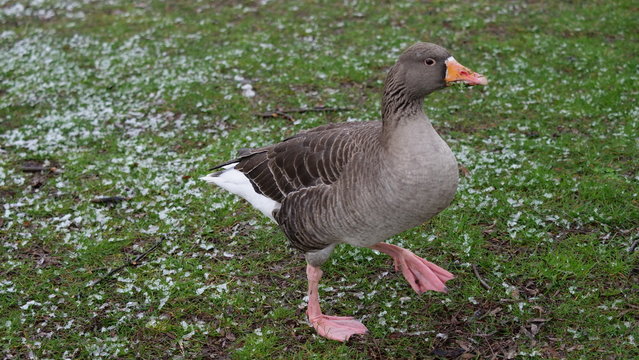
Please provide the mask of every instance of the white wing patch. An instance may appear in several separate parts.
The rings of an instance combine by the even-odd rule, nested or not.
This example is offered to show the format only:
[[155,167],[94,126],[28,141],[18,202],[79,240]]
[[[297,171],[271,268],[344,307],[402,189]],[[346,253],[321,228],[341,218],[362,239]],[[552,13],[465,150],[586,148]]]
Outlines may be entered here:
[[256,192],[251,184],[249,179],[240,171],[234,169],[237,163],[233,163],[223,167],[224,171],[215,177],[213,173],[200,178],[209,183],[215,184],[226,190],[243,198],[249,202],[254,207],[263,213],[272,220],[274,221],[273,212],[275,209],[279,209],[280,203]]

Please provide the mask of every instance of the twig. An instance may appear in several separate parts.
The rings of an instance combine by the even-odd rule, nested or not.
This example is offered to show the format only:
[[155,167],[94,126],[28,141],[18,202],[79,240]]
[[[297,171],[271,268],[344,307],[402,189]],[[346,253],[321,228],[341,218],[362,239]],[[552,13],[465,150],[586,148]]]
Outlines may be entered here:
[[294,120],[292,116],[287,115],[293,113],[319,112],[333,112],[350,111],[354,109],[350,107],[332,107],[316,106],[318,107],[308,108],[282,109],[273,111],[269,111],[264,113],[257,113],[254,115],[265,118],[270,118],[283,117],[289,120]]
[[32,173],[46,171],[44,170],[49,170],[46,167],[38,165],[30,166],[26,165],[21,167],[21,170],[24,172]]
[[479,281],[482,286],[483,287],[488,290],[490,290],[493,288],[483,279],[482,279],[475,264],[471,264],[473,271],[475,275]]
[[48,171],[55,174],[55,173],[59,173],[63,171],[64,170],[59,169],[55,166],[47,167],[39,165],[24,165],[20,168],[23,172],[32,173],[38,173]]
[[633,243],[628,249],[629,254],[630,253],[634,252],[634,251],[639,245],[639,239],[636,239]]
[[153,244],[150,248],[140,255],[133,260],[126,263],[112,270],[93,284],[94,286],[109,278],[116,273],[120,271],[129,266],[138,266],[141,260],[143,260],[146,256],[159,247],[164,240],[164,239],[159,240]]
[[282,111],[273,111],[271,112],[254,114],[257,116],[264,118],[273,118],[282,117],[290,121],[294,121],[295,120],[293,117]]
[[350,111],[354,109],[350,107],[333,107],[315,106],[317,107],[309,108],[290,109],[288,110],[279,110],[285,113],[295,113],[316,112],[331,112]]
[[126,200],[130,200],[130,198],[127,198],[119,196],[100,196],[91,200],[92,203],[111,204],[113,204],[121,202]]

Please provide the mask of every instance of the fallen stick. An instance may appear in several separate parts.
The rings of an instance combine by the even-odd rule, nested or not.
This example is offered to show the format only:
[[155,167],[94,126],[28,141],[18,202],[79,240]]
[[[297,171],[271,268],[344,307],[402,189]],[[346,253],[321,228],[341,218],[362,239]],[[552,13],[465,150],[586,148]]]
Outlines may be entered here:
[[475,275],[479,281],[482,286],[483,287],[488,290],[491,290],[492,288],[480,275],[478,271],[477,267],[475,264],[471,264],[471,266]]
[[62,172],[62,170],[52,166],[53,167],[47,167],[39,165],[24,165],[20,167],[23,172],[32,173],[36,173],[48,171],[52,173],[57,173]]
[[287,112],[277,111],[272,111],[274,112],[262,113],[258,113],[254,115],[264,118],[273,118],[282,117],[290,121],[294,121],[295,119],[291,116],[286,113]]
[[149,254],[160,246],[164,238],[163,239],[156,241],[150,248],[140,255],[133,260],[126,263],[112,270],[104,276],[91,285],[94,286],[109,278],[113,275],[120,271],[129,266],[138,266],[143,259]]
[[49,169],[43,166],[35,165],[33,166],[22,166],[21,169],[24,172],[33,173],[38,172],[42,172],[47,170]]
[[638,239],[634,241],[632,245],[628,248],[628,252],[630,252],[630,253],[634,252],[637,247],[638,247],[639,243],[639,239]]
[[333,107],[315,106],[317,107],[309,108],[303,108],[295,109],[281,110],[279,111],[286,113],[295,113],[316,112],[331,112],[350,111],[354,109],[350,107]]
[[119,196],[101,196],[95,198],[91,200],[92,203],[111,204],[113,204],[121,202],[126,200],[130,200],[130,198],[127,198]]
[[287,115],[293,113],[319,112],[333,112],[350,111],[354,109],[350,107],[332,107],[316,106],[318,107],[308,108],[286,109],[280,110],[270,111],[263,113],[256,113],[255,115],[260,117],[267,118],[283,117],[289,120],[294,120],[292,116]]

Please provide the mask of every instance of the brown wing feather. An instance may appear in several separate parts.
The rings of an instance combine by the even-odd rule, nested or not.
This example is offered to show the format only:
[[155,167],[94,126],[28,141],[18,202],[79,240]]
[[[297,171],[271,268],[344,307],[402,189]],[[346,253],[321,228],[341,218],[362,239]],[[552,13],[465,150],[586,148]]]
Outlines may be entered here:
[[365,142],[380,131],[381,124],[377,122],[354,122],[329,124],[304,131],[286,139],[280,143],[256,149],[242,149],[238,158],[222,163],[212,169],[217,169],[229,164],[238,163],[234,168],[243,172],[251,181],[256,191],[261,194],[280,202],[285,198],[287,194],[320,184],[330,184],[337,181],[344,167],[348,162],[354,152],[353,148],[366,147]]
[[[305,235],[303,230],[297,228],[296,213],[297,203],[305,201],[306,195],[316,197],[329,189],[331,184],[338,180],[344,168],[357,152],[367,151],[381,131],[381,122],[354,122],[346,123],[329,124],[305,131],[286,139],[280,143],[256,149],[243,149],[238,158],[219,165],[214,168],[220,168],[226,165],[237,163],[235,169],[243,172],[249,179],[255,191],[281,203],[284,213],[275,217],[294,247],[304,251],[318,250],[328,246],[319,239]],[[293,192],[297,194],[296,199],[289,204],[286,197]]]

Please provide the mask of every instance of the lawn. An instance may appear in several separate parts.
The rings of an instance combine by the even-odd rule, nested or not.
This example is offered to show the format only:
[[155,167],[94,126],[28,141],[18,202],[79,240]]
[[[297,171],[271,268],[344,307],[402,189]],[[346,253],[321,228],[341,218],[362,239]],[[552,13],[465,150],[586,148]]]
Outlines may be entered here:
[[[459,358],[631,359],[639,357],[639,122],[638,7],[635,1],[363,1],[248,1],[0,0],[0,347],[4,359],[222,358],[351,359]],[[462,176],[454,203],[430,222],[390,239],[456,274],[447,293],[415,294],[387,257],[366,249],[340,246],[325,266],[319,293],[325,313],[356,316],[371,332],[343,344],[318,337],[305,321],[306,280],[303,255],[289,248],[282,232],[248,204],[199,180],[211,167],[232,157],[239,148],[266,145],[308,128],[332,122],[378,119],[384,74],[404,48],[417,41],[432,41],[448,48],[460,63],[489,77],[488,87],[453,87],[429,96],[424,109],[457,156]],[[289,117],[259,117],[259,113],[320,106],[345,109],[341,111],[294,113]]]

